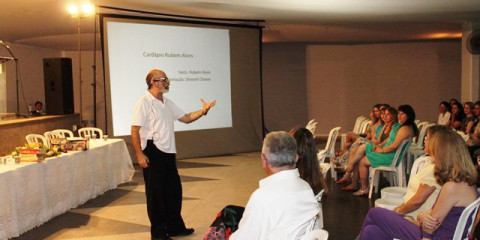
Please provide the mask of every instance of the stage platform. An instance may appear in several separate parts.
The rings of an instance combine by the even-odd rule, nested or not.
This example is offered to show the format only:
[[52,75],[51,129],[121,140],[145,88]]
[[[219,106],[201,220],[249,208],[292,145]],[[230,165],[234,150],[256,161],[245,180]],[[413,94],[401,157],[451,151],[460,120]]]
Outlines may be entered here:
[[34,133],[43,135],[45,131],[49,131],[57,129],[68,129],[72,130],[73,125],[80,127],[80,116],[77,112],[76,114],[64,115],[50,115],[33,117],[12,119],[0,120],[0,156],[2,156],[10,153],[15,147],[24,145],[26,143],[25,136]]

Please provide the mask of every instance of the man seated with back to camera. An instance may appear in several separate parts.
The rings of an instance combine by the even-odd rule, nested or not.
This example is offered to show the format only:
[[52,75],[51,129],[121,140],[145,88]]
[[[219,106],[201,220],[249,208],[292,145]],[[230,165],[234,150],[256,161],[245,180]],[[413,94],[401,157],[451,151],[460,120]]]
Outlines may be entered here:
[[295,165],[298,158],[296,154],[296,142],[294,138],[287,133],[282,131],[269,133],[264,140],[261,156],[262,166],[268,176],[259,182],[259,188],[251,195],[239,224],[239,228],[230,236],[230,240],[241,239],[247,239],[252,240],[259,239],[298,239],[305,234],[306,229],[310,222],[319,212],[319,208],[318,203],[309,184],[300,178],[298,170]]

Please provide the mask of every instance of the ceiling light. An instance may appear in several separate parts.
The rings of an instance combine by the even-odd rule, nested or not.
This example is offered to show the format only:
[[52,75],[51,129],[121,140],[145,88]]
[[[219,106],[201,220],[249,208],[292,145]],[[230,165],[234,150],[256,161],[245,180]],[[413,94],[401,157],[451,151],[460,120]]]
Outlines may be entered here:
[[86,2],[82,4],[70,3],[68,6],[68,11],[72,18],[82,17],[86,17],[94,14],[95,12],[95,8],[93,4],[89,2]]
[[82,11],[84,15],[90,15],[94,13],[94,5],[91,3],[84,3],[82,6]]
[[77,6],[73,4],[69,4],[68,8],[68,12],[73,16],[78,16],[78,8]]

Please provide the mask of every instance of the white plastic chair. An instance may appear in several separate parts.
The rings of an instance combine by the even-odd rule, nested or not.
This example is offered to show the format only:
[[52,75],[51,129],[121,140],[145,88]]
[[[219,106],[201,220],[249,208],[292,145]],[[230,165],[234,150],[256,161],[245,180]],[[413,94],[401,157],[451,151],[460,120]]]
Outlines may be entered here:
[[[408,187],[386,187],[381,190],[381,198],[375,200],[375,207],[380,207],[392,210],[396,207],[403,203],[404,198],[407,191]],[[426,167],[431,157],[424,155],[416,160],[413,164],[411,174],[409,178],[409,184],[415,176],[419,171]]]
[[78,133],[80,137],[85,138],[88,136],[93,138],[94,134],[99,138],[103,138],[103,132],[100,128],[86,127],[78,130]]
[[[358,134],[357,132],[359,129],[361,124],[366,118],[363,116],[358,116],[356,120],[354,125],[353,132]],[[341,134],[340,150],[341,149],[343,149],[346,141],[346,138],[347,134]]]
[[328,239],[328,232],[320,228],[323,228],[323,216],[322,205],[321,200],[324,192],[323,188],[315,197],[318,202],[319,206],[319,212],[316,216],[311,219],[306,228],[306,232],[305,235],[300,238],[300,240],[315,240]]
[[[374,185],[375,185],[375,192],[378,192],[378,187],[379,175],[380,171],[395,172],[396,174],[396,178],[393,178],[393,185],[398,186],[406,186],[405,182],[405,171],[403,163],[403,159],[411,142],[411,139],[404,139],[401,143],[397,149],[392,162],[390,166],[370,167],[370,174],[371,178],[369,190],[369,198],[371,198]],[[400,161],[398,167],[397,164],[398,161]]]
[[35,143],[41,143],[45,146],[49,146],[47,138],[39,134],[28,134],[25,138],[28,144]]
[[326,174],[327,176],[328,172],[331,168],[331,164],[329,163],[319,163],[319,166],[322,173],[324,179],[326,179]]
[[58,134],[53,132],[54,131],[48,131],[44,133],[44,135],[50,143],[50,140],[57,138],[61,138],[62,136]]
[[315,223],[315,229],[322,229],[324,226],[323,221],[323,217],[322,202],[321,202],[324,191],[324,189],[322,189],[315,197],[318,202],[319,206],[319,212],[317,216],[317,219]]
[[466,240],[469,238],[461,239],[461,238],[465,229],[468,218],[470,217],[471,221],[469,226],[468,227],[467,232],[467,236],[470,235],[473,225],[474,222],[477,215],[478,209],[480,205],[480,197],[464,209],[460,217],[458,222],[454,233],[453,240]]
[[422,155],[425,154],[424,149],[424,140],[427,133],[428,128],[435,125],[434,123],[423,122],[418,124],[419,133],[418,138],[414,141],[413,141],[408,150],[406,165],[406,173],[410,173],[410,169],[412,165],[413,161]]
[[[336,127],[332,129],[331,130],[328,137],[327,143],[324,150],[322,150],[317,154],[317,158],[320,164],[324,163],[325,158],[333,158],[335,155],[335,144],[339,131],[341,127]],[[333,173],[332,168],[334,168],[334,164],[330,163],[330,167],[332,174],[332,178],[336,179],[336,173],[334,177],[334,171]]]
[[417,127],[419,131],[419,133],[418,137],[414,138],[410,147],[410,149],[415,148],[422,148],[423,150],[424,138],[426,134],[427,126],[428,125],[430,124],[427,122],[422,122],[417,124]]
[[353,131],[353,133],[359,134],[361,133],[360,130],[361,126],[363,122],[366,118],[364,116],[360,116],[356,119]]
[[315,119],[311,119],[307,124],[306,126],[307,126],[316,122],[316,120]]
[[312,134],[313,136],[315,133],[316,129],[318,122],[317,123],[315,119],[311,119],[313,120],[310,120],[307,124],[305,128],[309,130]]
[[329,235],[327,231],[322,229],[315,229],[313,230],[308,232],[303,236],[299,239],[302,240],[327,240]]
[[318,158],[319,162],[323,162],[325,158],[330,157],[334,157],[335,155],[334,149],[337,136],[341,127],[336,127],[332,129],[331,130],[328,137],[326,147],[325,145],[325,149],[321,150],[317,155],[317,160]]
[[370,126],[371,122],[371,120],[366,120],[368,119],[364,120],[362,124],[360,129],[360,133],[358,134],[362,134],[365,133],[366,129]]
[[74,136],[73,132],[69,130],[65,129],[55,129],[57,130],[53,130],[52,133],[56,135],[60,136],[60,138],[73,138]]

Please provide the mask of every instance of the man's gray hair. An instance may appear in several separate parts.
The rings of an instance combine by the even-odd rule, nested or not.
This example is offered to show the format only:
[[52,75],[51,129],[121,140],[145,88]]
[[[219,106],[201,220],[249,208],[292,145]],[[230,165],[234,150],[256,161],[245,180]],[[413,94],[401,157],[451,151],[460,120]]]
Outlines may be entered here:
[[268,165],[272,167],[293,166],[295,165],[296,157],[296,148],[297,148],[295,139],[288,133],[283,131],[277,132],[272,132],[267,135],[264,140],[263,145],[262,152],[267,159]]

